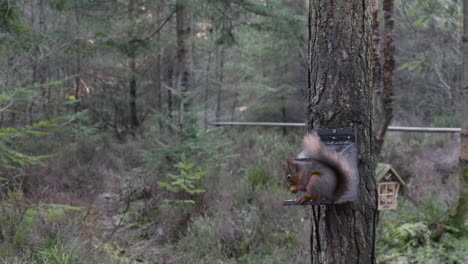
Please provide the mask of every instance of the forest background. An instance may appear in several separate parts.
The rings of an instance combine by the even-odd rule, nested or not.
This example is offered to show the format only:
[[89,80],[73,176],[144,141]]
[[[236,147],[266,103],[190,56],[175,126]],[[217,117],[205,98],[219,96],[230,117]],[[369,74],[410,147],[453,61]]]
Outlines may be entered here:
[[[193,263],[194,259],[207,263],[225,262],[254,263],[309,263],[310,211],[302,207],[286,208],[281,206],[282,200],[291,198],[282,177],[285,156],[298,153],[305,128],[219,128],[208,125],[212,121],[239,121],[305,122],[307,90],[308,0],[200,0],[186,1],[164,0],[23,0],[13,1],[1,0],[0,5],[0,259],[7,263]],[[455,134],[423,134],[388,132],[379,162],[391,163],[407,182],[396,211],[381,211],[378,224],[377,258],[380,263],[468,263],[468,237],[454,226],[444,225],[441,235],[433,236],[454,206],[459,192],[458,159],[459,137]],[[395,0],[395,67],[394,76],[395,96],[393,125],[459,127],[461,119],[456,115],[456,100],[461,81],[461,2],[456,0]]]

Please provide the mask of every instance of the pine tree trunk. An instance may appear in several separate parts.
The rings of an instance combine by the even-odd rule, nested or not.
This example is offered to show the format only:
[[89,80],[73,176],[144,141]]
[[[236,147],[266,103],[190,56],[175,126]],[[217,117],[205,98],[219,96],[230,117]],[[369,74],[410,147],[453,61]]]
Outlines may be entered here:
[[310,0],[309,23],[309,60],[308,129],[354,127],[358,132],[358,165],[360,178],[359,187],[359,196],[355,202],[336,205],[312,206],[311,263],[375,263],[375,232],[377,220],[376,183],[374,172],[372,117],[372,100],[371,35],[372,31],[371,20],[371,1],[354,0],[346,1],[330,1]]
[[204,108],[204,125],[206,131],[208,128],[208,107],[209,91],[208,86],[209,88],[209,75],[211,66],[212,54],[211,50],[210,49],[208,56],[208,60],[206,68],[205,77],[205,96],[204,101],[205,99]]
[[[38,66],[38,80],[41,86],[40,91],[41,94],[40,99],[42,103],[42,111],[48,119],[48,111],[47,92],[44,86],[46,84],[47,80],[48,57],[43,58],[35,57],[39,61]],[[46,4],[44,0],[39,0],[39,31],[41,35],[45,35],[47,31],[46,18]]]
[[134,133],[139,124],[138,119],[136,102],[137,98],[137,91],[136,68],[136,48],[133,43],[134,25],[134,0],[129,0],[128,11],[128,16],[130,27],[128,35],[129,39],[129,66],[130,70],[129,79],[129,97],[130,119],[130,127],[133,133]]
[[380,98],[382,87],[382,69],[380,53],[380,37],[379,14],[379,0],[372,0],[372,74],[373,97],[374,119],[374,123],[375,127],[378,127],[378,119],[381,115],[381,104]]
[[221,109],[221,98],[223,85],[224,77],[224,62],[225,50],[224,46],[220,46],[220,51],[218,55],[218,60],[217,67],[218,75],[217,79],[219,83],[219,86],[217,92],[217,96],[216,111],[215,118],[217,122],[220,121]]
[[136,71],[136,64],[135,57],[131,57],[130,60],[129,64],[130,70],[130,79],[129,88],[130,99],[129,103],[130,109],[130,123],[132,131],[133,131],[138,127],[139,123],[137,113],[137,107],[136,103],[137,97],[137,92]]
[[[82,54],[81,47],[79,44],[75,52],[76,52],[75,57],[76,68],[75,75],[75,89],[74,93],[75,99],[76,100],[79,100],[81,84],[81,80],[80,76],[81,72],[81,58]],[[79,37],[80,31],[79,33],[80,23],[80,17],[78,11],[78,5],[77,0],[74,1],[74,2],[76,29],[77,33],[76,33]],[[75,103],[74,112],[77,113],[78,111],[80,106],[80,102],[78,101]]]
[[468,103],[468,0],[463,0],[463,28],[462,45],[463,67],[463,81],[459,96],[459,117],[462,123],[462,130],[460,138],[460,194],[454,211],[450,218],[450,221],[465,232],[468,232],[468,118],[467,120],[468,110],[466,106]]
[[177,32],[177,41],[178,77],[180,90],[182,93],[182,106],[181,106],[184,111],[188,110],[191,104],[187,97],[188,93],[191,89],[192,83],[192,73],[191,69],[192,63],[192,36],[190,14],[190,0],[176,0],[176,6],[177,10],[176,12],[177,20],[176,24]]
[[383,92],[381,96],[381,102],[382,110],[379,125],[377,132],[375,148],[375,153],[380,154],[387,129],[393,117],[394,91],[393,72],[395,63],[394,56],[394,44],[393,40],[394,26],[393,14],[394,10],[394,0],[384,0],[383,3],[384,18],[385,24],[385,41],[384,54],[383,77]]
[[[161,55],[162,51],[161,46],[161,32],[158,32],[157,35],[156,39],[158,47],[157,50],[156,64],[155,79],[155,89],[157,101],[156,102],[156,108],[160,113],[162,109],[162,104],[161,83]],[[156,14],[156,21],[159,21],[161,17],[161,15],[159,15],[163,12],[163,8],[161,4],[157,9]]]

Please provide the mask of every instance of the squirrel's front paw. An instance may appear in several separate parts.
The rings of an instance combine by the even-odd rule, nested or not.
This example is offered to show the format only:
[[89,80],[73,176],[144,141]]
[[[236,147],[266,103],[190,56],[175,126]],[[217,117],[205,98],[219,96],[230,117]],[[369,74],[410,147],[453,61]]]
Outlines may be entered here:
[[303,196],[300,197],[296,199],[296,204],[300,205],[306,201],[308,200]]
[[304,203],[306,201],[312,200],[312,197],[310,196],[302,196],[296,199],[296,204],[300,205]]

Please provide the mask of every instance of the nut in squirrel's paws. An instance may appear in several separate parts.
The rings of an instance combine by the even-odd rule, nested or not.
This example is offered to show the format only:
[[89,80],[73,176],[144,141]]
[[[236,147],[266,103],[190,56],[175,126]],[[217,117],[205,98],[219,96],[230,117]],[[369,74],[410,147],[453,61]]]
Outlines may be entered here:
[[297,187],[295,186],[291,186],[290,188],[290,192],[294,194],[298,193],[297,192]]

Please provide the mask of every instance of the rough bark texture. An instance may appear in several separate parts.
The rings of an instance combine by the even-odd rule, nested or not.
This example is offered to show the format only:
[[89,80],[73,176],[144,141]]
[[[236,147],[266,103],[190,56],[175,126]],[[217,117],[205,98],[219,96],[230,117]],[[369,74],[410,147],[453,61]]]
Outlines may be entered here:
[[[372,75],[373,98],[374,116],[375,117],[381,116],[381,111],[380,98],[382,87],[382,69],[380,53],[380,37],[379,14],[379,0],[372,0]],[[377,125],[377,122],[374,122],[374,125]],[[375,121],[379,121],[376,118]]]
[[393,18],[394,6],[394,0],[384,0],[383,3],[384,18],[385,24],[385,41],[384,54],[383,77],[383,92],[381,98],[382,111],[376,138],[375,151],[376,154],[380,154],[387,129],[393,117],[394,91],[393,72],[395,63],[394,56],[394,43],[393,39],[394,31],[394,22]]
[[310,26],[309,43],[309,84],[308,129],[354,127],[358,132],[358,162],[360,179],[359,186],[359,195],[355,202],[337,205],[321,206],[314,206],[312,210],[311,263],[375,263],[375,231],[377,219],[376,182],[374,175],[374,161],[372,151],[373,140],[372,125],[372,102],[371,35],[372,31],[371,22],[371,2],[362,0],[344,1],[330,1],[310,0],[310,8],[309,19]]
[[[177,12],[176,10],[177,22],[176,26],[177,28],[177,49],[178,69],[178,73],[179,87],[181,88],[181,92],[184,94],[191,90],[192,80],[191,66],[192,64],[192,33],[190,17],[190,0],[177,0],[176,4]],[[190,104],[186,101],[187,105]]]
[[466,107],[468,103],[468,0],[463,0],[463,30],[462,43],[463,65],[463,84],[460,90],[459,99],[459,116],[461,120],[462,129],[460,143],[460,193],[454,213],[451,216],[451,221],[466,232],[468,232],[468,118],[468,108]]

